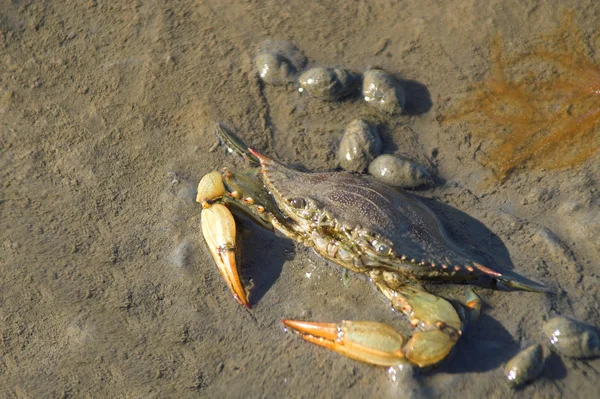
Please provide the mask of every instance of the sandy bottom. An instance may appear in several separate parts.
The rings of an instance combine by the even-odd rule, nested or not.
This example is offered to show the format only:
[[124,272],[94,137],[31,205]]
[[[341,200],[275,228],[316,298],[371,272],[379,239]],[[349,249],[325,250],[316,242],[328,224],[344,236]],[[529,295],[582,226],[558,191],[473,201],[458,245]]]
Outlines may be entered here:
[[[432,397],[592,397],[597,394],[600,360],[572,360],[549,353],[542,377],[516,392],[504,382],[500,367],[525,344],[545,341],[540,328],[547,318],[562,313],[599,326],[600,238],[600,169],[597,155],[576,168],[561,170],[523,170],[503,183],[481,184],[491,175],[478,158],[486,137],[471,137],[469,123],[439,124],[446,110],[489,74],[489,41],[500,34],[508,51],[520,49],[559,27],[564,6],[575,10],[574,20],[588,40],[590,56],[600,65],[597,34],[600,3],[583,0],[532,2],[494,0],[447,2],[402,1],[354,2],[195,1],[173,2],[54,1],[36,2],[1,0],[0,15],[0,397]],[[368,319],[403,324],[363,278],[342,278],[341,270],[302,247],[244,222],[244,277],[251,286],[252,311],[235,304],[200,237],[200,207],[194,201],[196,184],[204,173],[224,165],[241,170],[243,163],[222,151],[208,152],[215,142],[213,125],[221,120],[252,146],[285,162],[320,171],[337,167],[336,149],[345,125],[357,116],[382,121],[384,152],[409,154],[435,171],[441,184],[420,193],[451,209],[443,218],[454,238],[481,260],[553,286],[553,295],[477,289],[485,304],[480,322],[463,337],[452,359],[431,371],[389,370],[365,365],[308,344],[282,330],[281,317],[313,320]],[[359,71],[375,65],[413,82],[411,114],[385,119],[358,98],[325,104],[290,87],[264,86],[258,79],[251,60],[264,39],[292,39],[313,65],[341,66]],[[460,297],[464,287],[454,286],[436,290],[444,295]]]

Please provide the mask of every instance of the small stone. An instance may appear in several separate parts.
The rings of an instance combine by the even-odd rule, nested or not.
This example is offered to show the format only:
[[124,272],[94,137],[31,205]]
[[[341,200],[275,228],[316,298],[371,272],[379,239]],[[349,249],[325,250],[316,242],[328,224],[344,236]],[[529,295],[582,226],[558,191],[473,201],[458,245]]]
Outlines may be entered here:
[[544,358],[542,346],[538,344],[535,344],[525,349],[510,360],[504,368],[505,374],[510,384],[514,386],[518,386],[532,380],[536,379],[540,374],[543,368],[544,362]]
[[165,58],[165,64],[170,65],[176,65],[177,62],[175,57],[171,55],[166,55]]
[[346,128],[344,135],[340,143],[338,154],[339,161],[342,168],[349,171],[364,172],[372,160],[380,154],[382,144],[377,129],[362,120],[358,119],[352,121]]
[[382,111],[389,114],[400,114],[405,111],[406,97],[406,92],[400,83],[385,71],[378,69],[373,69],[366,71],[363,75],[363,84],[362,93],[365,101]]
[[352,93],[358,82],[358,75],[350,71],[340,68],[316,67],[308,70],[299,77],[299,81],[300,87],[298,91],[305,92],[311,96],[326,101],[336,101]]
[[588,324],[563,316],[559,316],[551,319],[546,322],[543,327],[543,331],[550,341],[553,349],[558,353],[565,356],[573,358],[588,358],[600,356],[600,335],[598,330],[594,327]]
[[255,59],[255,65],[258,71],[260,78],[266,83],[273,85],[283,85],[294,81],[294,75],[296,74],[296,70],[284,56],[278,54],[268,53],[261,53]]
[[266,40],[261,44],[257,55],[254,61],[254,63],[260,77],[265,83],[275,85],[283,85],[289,83],[294,82],[298,73],[302,70],[306,63],[306,58],[302,52],[291,41],[281,40]]
[[379,156],[373,160],[369,166],[368,170],[371,175],[378,180],[386,184],[397,187],[406,188],[412,188],[427,184],[431,184],[434,181],[428,171],[422,166],[415,163],[408,159],[401,156],[385,154]]

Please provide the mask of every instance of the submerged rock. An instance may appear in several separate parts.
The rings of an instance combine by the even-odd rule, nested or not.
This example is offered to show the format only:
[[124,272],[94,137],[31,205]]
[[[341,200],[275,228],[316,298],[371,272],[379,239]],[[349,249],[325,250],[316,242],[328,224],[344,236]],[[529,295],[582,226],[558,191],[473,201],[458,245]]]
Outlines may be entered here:
[[294,77],[296,73],[296,70],[286,58],[278,54],[268,53],[260,53],[255,59],[255,65],[258,71],[260,78],[266,83],[273,85],[280,85],[289,83],[294,81]]
[[431,184],[432,180],[431,176],[427,170],[422,166],[413,162],[406,158],[396,155],[391,155],[385,154],[379,156],[372,161],[368,169],[369,173],[378,180],[386,184],[397,187],[406,188],[412,188],[427,184]]
[[380,154],[382,144],[377,129],[362,120],[358,119],[352,121],[346,128],[344,135],[340,143],[338,154],[339,161],[342,168],[349,171],[364,172],[372,160]]
[[350,71],[340,68],[315,67],[306,71],[299,77],[300,91],[304,91],[311,96],[315,97],[324,101],[336,101],[350,94],[355,89],[359,79],[358,75]]
[[551,318],[543,325],[543,331],[549,339],[553,349],[558,353],[565,356],[575,358],[587,358],[600,356],[600,336],[599,332],[594,326],[563,316]]
[[405,112],[406,95],[405,91],[401,84],[388,73],[379,69],[373,69],[366,71],[363,75],[363,84],[362,93],[365,101],[382,111],[389,114],[399,114]]
[[539,376],[543,368],[544,362],[544,358],[542,346],[538,344],[535,344],[523,350],[510,360],[504,368],[505,374],[510,384],[514,386],[517,386],[533,380]]
[[302,52],[290,41],[286,41],[266,40],[260,47],[259,53],[255,58],[254,63],[260,77],[264,82],[273,85],[282,85],[296,81],[296,76],[306,63],[306,59]]

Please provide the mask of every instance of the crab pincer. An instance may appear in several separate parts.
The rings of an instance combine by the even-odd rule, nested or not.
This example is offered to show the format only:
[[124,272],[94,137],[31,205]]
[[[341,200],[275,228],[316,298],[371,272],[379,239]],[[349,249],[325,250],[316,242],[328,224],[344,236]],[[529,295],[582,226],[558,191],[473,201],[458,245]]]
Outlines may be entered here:
[[214,199],[224,194],[225,190],[221,179],[221,175],[217,172],[211,172],[204,177],[199,184],[197,200],[203,207],[201,215],[201,229],[212,256],[221,274],[236,300],[245,307],[250,308],[246,294],[241,282],[237,268],[236,255],[236,226],[233,216],[227,207],[219,203],[211,203]]
[[[383,323],[368,321],[342,321],[338,323],[323,323],[282,319],[283,324],[305,340],[337,352],[353,359],[379,366],[394,366],[404,363],[409,363],[422,368],[435,365],[449,356],[462,333],[462,322],[452,305],[444,299],[409,287],[403,287],[397,291],[385,287],[377,286],[386,296],[392,299],[392,306],[406,315],[416,330],[409,338],[392,327]],[[478,311],[479,298],[473,293],[468,300],[467,308]]]
[[309,322],[283,319],[283,323],[307,341],[329,349],[353,359],[374,365],[388,367],[403,364],[412,364],[422,368],[435,365],[448,356],[458,339],[458,334],[449,334],[445,331],[437,329],[415,332],[410,339],[392,327],[384,323],[369,321],[342,321],[338,323],[329,323]]

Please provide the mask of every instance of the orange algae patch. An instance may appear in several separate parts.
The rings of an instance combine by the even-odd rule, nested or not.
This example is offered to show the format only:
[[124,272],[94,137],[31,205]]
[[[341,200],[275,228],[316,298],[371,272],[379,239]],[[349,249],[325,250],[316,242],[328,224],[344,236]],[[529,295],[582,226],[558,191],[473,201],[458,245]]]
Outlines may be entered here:
[[[484,81],[476,84],[464,100],[449,110],[442,119],[442,123],[467,122],[473,135],[482,138],[486,155],[482,159],[484,166],[491,169],[497,180],[504,181],[519,169],[534,168],[556,169],[577,166],[600,152],[600,67],[590,58],[582,32],[572,24],[572,13],[568,13],[561,25],[552,35],[542,37],[525,53],[505,55],[503,41],[498,37],[491,42],[491,73]],[[598,30],[594,34],[598,40]]]

